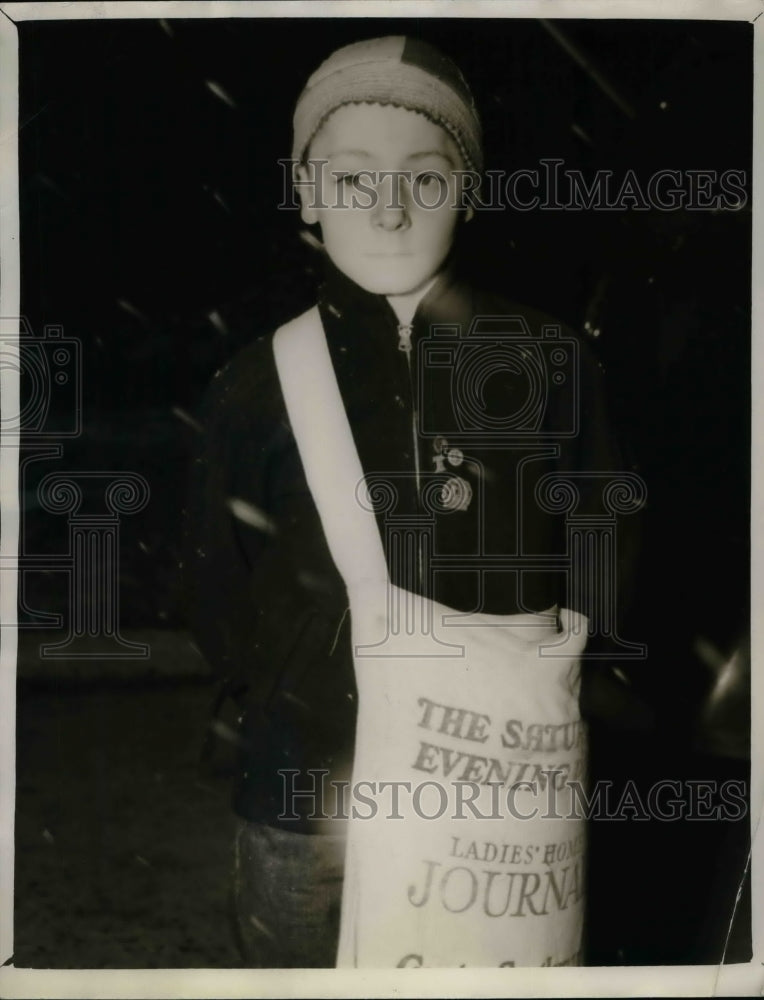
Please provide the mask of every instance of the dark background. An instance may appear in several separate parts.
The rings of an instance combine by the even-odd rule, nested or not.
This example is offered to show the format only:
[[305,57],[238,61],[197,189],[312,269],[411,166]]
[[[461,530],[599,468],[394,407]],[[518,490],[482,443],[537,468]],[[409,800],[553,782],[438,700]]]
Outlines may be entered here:
[[[187,637],[179,569],[186,470],[197,410],[207,382],[240,347],[311,305],[317,262],[300,238],[298,212],[279,211],[284,175],[277,161],[291,153],[291,110],[308,74],[337,46],[364,37],[408,32],[433,42],[456,60],[471,85],[484,121],[488,169],[537,168],[541,157],[557,157],[589,177],[600,167],[646,179],[658,168],[751,171],[752,27],[734,22],[555,21],[564,43],[537,20],[288,20],[26,22],[19,25],[22,311],[38,339],[51,323],[82,343],[82,433],[56,438],[71,416],[72,394],[51,391],[48,440],[63,444],[62,457],[33,463],[24,482],[24,543],[27,553],[62,554],[67,546],[66,519],[40,510],[36,482],[47,471],[133,471],[144,476],[152,492],[148,506],[120,523],[120,625],[124,635],[153,646],[148,662],[44,663],[39,656],[41,612],[67,612],[66,576],[58,571],[24,571],[19,674],[16,965],[58,966],[233,965],[236,961],[224,919],[229,817],[224,776],[200,771],[198,760],[214,684]],[[467,229],[466,261],[485,284],[553,314],[586,334],[606,368],[611,409],[630,467],[645,477],[649,496],[623,637],[649,644],[648,662],[629,668],[629,692],[615,691],[593,721],[593,772],[614,780],[747,778],[744,701],[726,728],[734,737],[710,744],[698,724],[714,680],[714,658],[727,659],[747,631],[750,448],[750,203],[738,210],[480,212]],[[747,852],[747,819],[738,823],[594,825],[592,832],[590,946],[594,963],[719,962]],[[745,893],[726,957],[748,958]]]

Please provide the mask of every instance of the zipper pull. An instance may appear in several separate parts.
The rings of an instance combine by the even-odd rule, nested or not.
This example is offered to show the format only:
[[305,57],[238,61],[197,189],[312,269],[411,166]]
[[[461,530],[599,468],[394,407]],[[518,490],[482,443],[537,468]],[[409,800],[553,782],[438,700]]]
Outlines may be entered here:
[[401,324],[398,326],[399,340],[398,349],[406,354],[410,354],[412,349],[411,339],[413,327],[410,325]]

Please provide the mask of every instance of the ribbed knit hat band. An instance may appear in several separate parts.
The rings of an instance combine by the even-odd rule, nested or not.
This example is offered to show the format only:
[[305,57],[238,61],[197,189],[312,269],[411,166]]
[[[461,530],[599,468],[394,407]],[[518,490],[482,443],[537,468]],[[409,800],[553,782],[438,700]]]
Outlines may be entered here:
[[293,158],[301,161],[315,135],[332,112],[342,105],[358,103],[393,105],[420,112],[449,132],[459,148],[465,161],[465,168],[480,172],[483,166],[482,130],[471,93],[458,68],[446,57],[426,43],[403,36],[389,36],[351,44],[333,53],[311,76],[298,100],[294,115]]

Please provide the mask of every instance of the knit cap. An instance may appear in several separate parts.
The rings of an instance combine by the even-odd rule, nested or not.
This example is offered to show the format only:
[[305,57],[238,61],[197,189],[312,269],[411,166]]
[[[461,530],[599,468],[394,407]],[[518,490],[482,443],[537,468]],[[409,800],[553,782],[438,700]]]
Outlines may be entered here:
[[293,159],[301,161],[312,139],[332,112],[344,104],[369,103],[397,106],[422,113],[435,123],[448,131],[460,149],[467,169],[481,172],[483,164],[481,126],[471,93],[461,73],[451,60],[427,43],[403,36],[390,36],[354,43],[337,50],[322,63],[309,79],[298,100],[294,115]]

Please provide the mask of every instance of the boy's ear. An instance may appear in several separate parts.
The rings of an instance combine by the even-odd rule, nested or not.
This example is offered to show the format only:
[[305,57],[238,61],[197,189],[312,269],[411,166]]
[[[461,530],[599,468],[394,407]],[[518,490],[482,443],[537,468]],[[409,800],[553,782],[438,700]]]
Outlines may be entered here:
[[315,166],[311,172],[313,176],[309,174],[307,167],[303,164],[298,164],[294,170],[294,178],[301,204],[301,220],[308,225],[312,225],[318,223],[318,215],[315,205],[316,193]]
[[474,216],[474,210],[472,206],[468,205],[464,211],[464,223],[469,222]]

